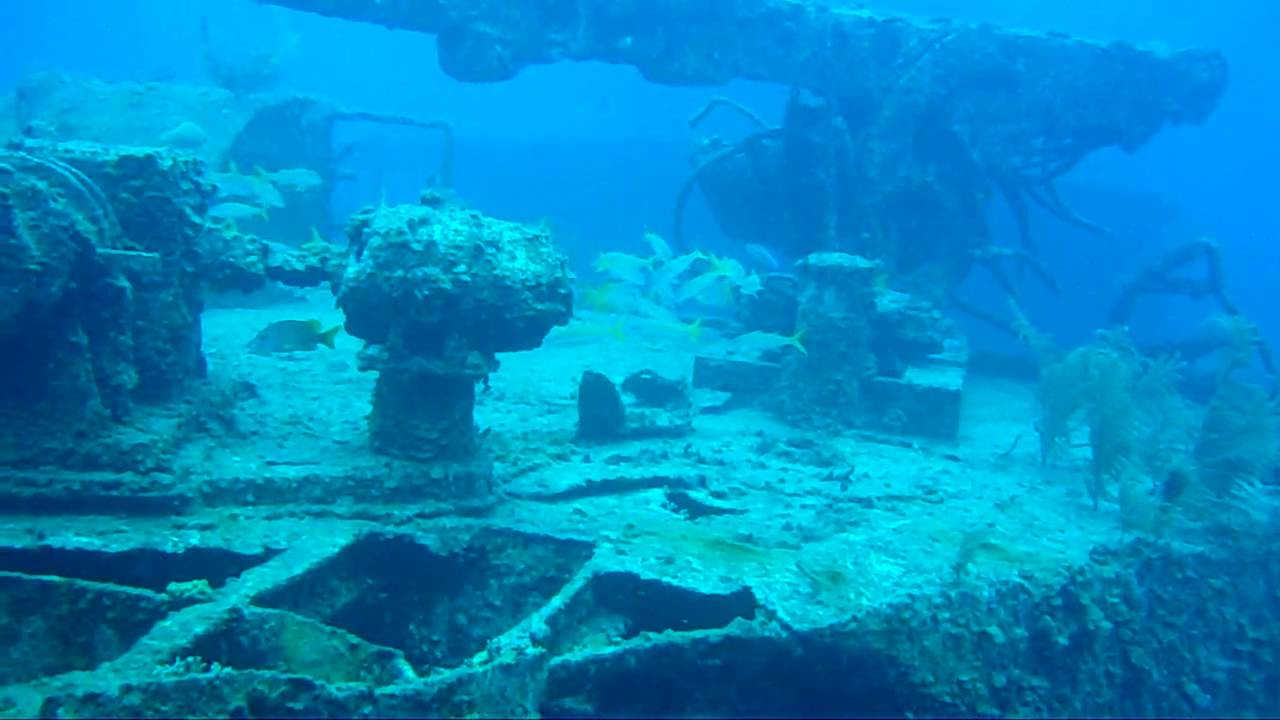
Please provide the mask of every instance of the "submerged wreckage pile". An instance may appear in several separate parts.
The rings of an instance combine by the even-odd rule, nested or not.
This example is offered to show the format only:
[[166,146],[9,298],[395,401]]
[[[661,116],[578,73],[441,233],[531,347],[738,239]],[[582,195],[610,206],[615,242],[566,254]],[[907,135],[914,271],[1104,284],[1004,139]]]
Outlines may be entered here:
[[[631,63],[653,82],[708,85],[739,77],[794,86],[783,126],[766,127],[737,143],[707,143],[677,201],[676,225],[692,188],[701,187],[724,230],[744,240],[785,244],[801,257],[792,322],[806,327],[810,355],[762,382],[755,367],[700,367],[710,386],[786,387],[789,418],[810,412],[850,425],[945,437],[955,436],[965,356],[963,340],[940,312],[974,264],[986,266],[1012,294],[1007,271],[1028,266],[1045,279],[1026,220],[1029,203],[1094,231],[1059,200],[1052,183],[1091,151],[1110,145],[1133,150],[1165,125],[1201,121],[1211,112],[1226,82],[1226,64],[1216,52],[1163,52],[946,22],[922,23],[875,13],[772,0],[714,18],[673,0],[639,10],[597,0],[575,4],[561,14],[537,10],[533,4],[444,2],[418,5],[341,0],[273,0],[278,5],[438,34],[444,70],[465,81],[505,80],[527,65],[570,59]],[[208,233],[209,190],[196,163],[183,153],[27,139],[4,155],[6,219],[0,242],[12,250],[2,342],[29,348],[3,399],[37,405],[36,391],[122,419],[138,399],[174,399],[186,380],[203,373],[199,333],[200,293],[208,286],[250,288],[270,278],[307,286],[338,275],[342,262],[324,247],[284,248],[232,230]],[[503,227],[455,227],[438,219],[452,209],[422,205],[405,209],[404,224],[447,227],[437,248],[393,245],[387,209],[357,220],[339,298],[353,333],[372,342],[367,363],[382,366],[371,424],[378,451],[421,460],[475,452],[468,385],[491,371],[496,351],[532,347],[569,313],[567,273],[554,257],[524,277],[480,270],[462,256],[498,263],[508,254]],[[449,308],[472,307],[486,317],[486,274],[497,273],[493,293],[534,293],[509,306],[516,325],[542,328],[507,348],[485,340],[505,333],[475,328],[423,333],[427,315],[392,331],[368,319],[386,316],[397,278],[378,257],[427,252],[438,273],[418,280],[448,289]],[[321,159],[328,188],[337,156],[317,147],[333,123],[353,115],[304,98],[276,104],[197,93],[202,111],[231,102],[247,120],[212,133],[199,151],[218,155],[212,162],[254,158],[288,127],[307,139],[297,156]],[[62,77],[43,76],[28,83],[15,104],[25,128],[56,126],[73,92]],[[421,384],[427,376],[458,379],[434,420],[421,408],[396,410],[397,383]],[[1021,248],[993,247],[982,210],[994,192],[1006,198],[1023,234]],[[549,256],[544,237],[517,239],[524,258]],[[105,99],[120,93],[91,82],[84,91]],[[142,94],[164,107],[166,95],[152,88]],[[733,104],[717,99],[694,118],[695,125],[714,107]],[[30,222],[44,204],[55,210]]]
[[[178,438],[159,443],[140,438],[113,447],[113,429],[133,425],[135,410],[204,400],[188,395],[206,372],[201,340],[201,314],[206,291],[255,288],[270,280],[306,287],[333,279],[350,333],[368,342],[361,365],[379,371],[369,423],[373,451],[405,460],[460,464],[418,483],[430,485],[446,476],[455,482],[433,489],[437,498],[470,499],[488,488],[491,472],[477,440],[473,412],[476,385],[497,368],[496,353],[536,348],[551,328],[569,321],[572,297],[568,267],[546,231],[494,220],[428,193],[420,204],[366,210],[352,218],[350,250],[341,258],[327,243],[293,248],[239,232],[233,224],[212,223],[207,212],[212,192],[199,159],[165,149],[27,140],[0,150],[0,251],[9,262],[0,267],[5,301],[0,319],[0,345],[8,362],[0,394],[6,419],[0,439],[0,456],[10,468],[59,465],[68,470],[152,471]],[[155,458],[138,457],[139,441]]]
[[[734,471],[659,491],[678,512],[647,506],[644,485],[610,498],[624,454],[580,463],[612,473],[594,485],[513,495],[484,518],[464,518],[461,502],[440,510],[394,488],[405,477],[456,500],[486,494],[484,471],[431,475],[420,468],[485,460],[472,417],[475,384],[495,368],[495,353],[534,347],[570,313],[569,275],[545,232],[494,220],[426,194],[418,205],[372,208],[353,217],[346,257],[316,247],[282,247],[208,222],[209,188],[192,156],[98,136],[20,142],[0,152],[0,316],[3,496],[10,512],[129,514],[127,522],[7,523],[0,541],[0,593],[14,637],[0,657],[0,715],[512,715],[847,714],[853,708],[891,715],[1241,714],[1276,705],[1276,624],[1265,614],[1280,568],[1260,541],[1241,553],[1198,553],[1141,543],[1017,565],[1016,578],[971,589],[962,574],[981,555],[1005,551],[987,528],[964,529],[985,482],[961,491],[945,486],[969,469],[956,455],[928,460],[924,497],[916,478],[878,477],[864,496],[853,469],[838,483],[806,477],[812,438],[798,437],[787,490],[741,482]],[[1029,202],[1085,226],[1056,196],[1052,181],[1097,147],[1136,148],[1165,124],[1202,121],[1223,91],[1225,62],[1214,52],[1165,53],[944,22],[929,23],[790,0],[718,2],[719,16],[688,0],[543,2],[500,0],[272,0],[275,4],[440,34],[440,63],[462,81],[502,81],[530,64],[576,59],[635,64],[653,82],[715,84],[739,77],[796,86],[785,123],[732,144],[707,145],[681,198],[700,186],[729,235],[787,241],[804,257],[781,306],[808,329],[809,354],[761,382],[749,366],[696,369],[759,391],[775,382],[797,389],[790,402],[863,424],[867,405],[884,408],[883,429],[954,436],[964,344],[938,312],[972,265],[1037,267],[1025,218]],[[368,435],[381,458],[343,486],[336,463],[310,475],[254,465],[235,492],[163,485],[182,481],[140,464],[132,449],[163,455],[152,436],[121,450],[118,467],[104,467],[84,449],[90,432],[180,402],[204,371],[200,332],[201,294],[208,287],[253,288],[267,278],[307,285],[333,278],[350,333],[368,342],[362,366],[378,372]],[[280,147],[268,138],[323,139],[337,114],[304,101],[246,110],[235,128],[209,128],[218,158]],[[992,248],[980,211],[993,192],[1005,196],[1024,230],[1022,248]],[[936,545],[904,550],[905,526],[930,527],[960,535],[952,582],[939,581]],[[1180,254],[1126,289],[1118,317],[1144,295],[1182,287],[1173,273],[1201,254]],[[651,408],[684,408],[680,390],[639,372],[622,385]],[[600,425],[628,431],[617,389],[588,374],[608,402]],[[641,455],[649,465],[714,468],[691,443],[682,454]],[[119,471],[104,482],[76,475],[55,503],[50,468]],[[1048,537],[1080,532],[1080,516],[1044,533],[1047,514],[1007,513]],[[1189,289],[1226,301],[1210,247],[1210,277]],[[43,430],[52,425],[78,453],[53,451]],[[1023,487],[994,501],[997,513],[1034,489]],[[772,333],[795,326],[757,317]]]
[[[525,67],[565,60],[586,60],[633,65],[650,81],[674,85],[716,85],[738,78],[793,87],[782,126],[773,128],[751,111],[724,98],[715,98],[689,122],[693,127],[721,106],[742,112],[757,130],[735,142],[710,137],[696,152],[688,181],[677,192],[673,233],[677,250],[688,250],[680,235],[685,208],[694,188],[701,190],[722,230],[745,242],[785,248],[796,257],[825,253],[802,265],[790,302],[804,316],[810,357],[791,368],[754,367],[701,358],[695,384],[718,389],[751,388],[797,400],[782,408],[788,418],[954,438],[966,357],[962,339],[939,311],[953,306],[1010,331],[1011,320],[955,296],[963,280],[976,267],[986,270],[1015,302],[1019,297],[1013,279],[1026,271],[1056,291],[1056,282],[1040,261],[1029,218],[1033,206],[1091,233],[1107,232],[1074,212],[1059,197],[1054,183],[1092,152],[1110,146],[1133,152],[1167,125],[1202,122],[1211,114],[1227,83],[1227,65],[1220,53],[1199,50],[1171,51],[939,20],[926,22],[872,11],[789,0],[738,2],[714,14],[684,0],[622,5],[608,0],[587,0],[550,11],[538,3],[444,1],[417,5],[350,0],[268,0],[284,7],[438,35],[440,65],[463,82],[508,80]],[[994,244],[985,219],[988,201],[997,196],[1007,203],[1020,234],[1017,247]],[[765,318],[745,329],[796,328],[797,318]],[[854,287],[840,303],[824,302],[832,284]]]
[[[0,465],[17,468],[56,467],[73,471],[171,471],[173,450],[209,423],[226,423],[218,408],[251,388],[212,390],[197,383],[205,375],[200,316],[206,292],[257,290],[270,280],[303,288],[342,277],[345,256],[314,230],[331,222],[330,194],[349,148],[333,148],[334,128],[344,122],[408,125],[443,133],[445,144],[436,183],[448,186],[453,138],[448,124],[344,109],[312,97],[274,94],[236,95],[217,88],[160,83],[118,83],[39,72],[22,80],[11,98],[0,98],[0,133],[16,137],[0,153],[0,274],[5,302],[0,312],[0,345],[8,362],[0,388],[0,408],[6,420],[0,433]],[[482,453],[468,438],[475,432],[468,401],[437,411],[457,427],[441,428],[435,442],[416,446],[425,429],[415,416],[431,408],[407,408],[408,416],[385,419],[394,403],[375,403],[375,449],[399,456],[436,457],[456,439],[455,460]],[[266,208],[223,199],[228,185],[270,188],[263,166],[307,175],[311,184],[295,192],[266,220]],[[376,269],[347,277],[345,298],[363,329],[373,284],[394,282],[395,274]],[[490,245],[505,235],[468,221],[456,231],[468,261],[488,251],[532,257],[520,248],[462,245],[482,238]],[[498,259],[455,279],[443,268],[441,277],[458,281],[454,302],[477,298],[490,274],[507,272]],[[354,238],[350,265],[360,270],[390,244],[375,238],[377,223],[368,237]],[[477,372],[454,368],[469,385],[493,368],[491,342]],[[445,352],[414,335],[408,355],[428,357]],[[262,211],[236,224],[218,209]],[[447,214],[455,208],[406,207],[405,211]],[[83,105],[105,108],[101,114],[82,118]],[[475,486],[489,476],[483,471],[466,474]],[[530,231],[531,241],[549,242],[545,233]],[[511,314],[523,311],[518,303],[507,304]],[[567,296],[567,274],[557,277]]]
[[[768,126],[743,107],[718,98],[692,119],[695,125],[717,106],[745,111],[759,129],[739,142],[708,141],[676,200],[677,246],[683,210],[693,188],[701,188],[724,231],[745,241],[784,245],[803,260],[791,289],[795,318],[756,318],[768,326],[806,327],[810,357],[777,370],[699,362],[704,387],[785,388],[792,419],[811,413],[849,425],[945,437],[955,436],[965,357],[963,339],[938,311],[947,304],[967,306],[953,295],[972,266],[982,265],[1017,299],[1009,271],[1028,268],[1052,284],[1038,260],[1027,217],[1032,204],[1084,228],[1101,233],[1058,199],[1053,182],[1093,150],[1111,145],[1132,151],[1167,124],[1203,121],[1226,85],[1226,65],[1219,54],[1200,51],[1165,52],[946,22],[919,23],[901,17],[773,0],[713,18],[675,0],[638,10],[590,0],[553,14],[519,3],[405,5],[345,0],[274,0],[277,5],[440,34],[440,60],[446,71],[466,81],[501,81],[528,65],[571,58],[633,64],[651,81],[674,84],[712,84],[739,77],[795,87],[781,128]],[[236,231],[206,233],[209,192],[194,162],[167,153],[29,140],[6,154],[9,218],[29,217],[35,207],[52,202],[57,211],[38,223],[11,221],[8,239],[23,267],[8,288],[5,342],[26,342],[28,325],[53,323],[5,393],[16,398],[38,390],[121,419],[137,397],[173,398],[184,380],[202,373],[198,324],[201,290],[208,286],[252,288],[267,278],[313,285],[338,272],[339,259],[323,247],[282,248]],[[148,108],[171,109],[179,96],[193,100],[209,128],[196,150],[207,162],[316,160],[324,188],[331,187],[338,157],[324,138],[341,119],[403,120],[341,111],[305,97],[270,102],[203,91],[140,89]],[[26,81],[14,104],[25,135],[41,128],[65,136],[67,109],[79,92],[118,106],[125,89],[45,75]],[[376,429],[416,425],[392,414],[393,379],[384,372],[373,417],[375,445],[392,455],[440,456],[437,446],[472,448],[468,392],[457,397],[455,442],[425,442]],[[409,358],[457,356],[443,376],[481,379],[493,362],[437,341],[398,353]],[[1021,233],[1021,247],[994,247],[985,224],[985,204],[997,192],[1008,202]],[[383,248],[386,240],[357,219],[351,263],[359,283],[394,280],[360,253]],[[168,136],[174,113],[131,130],[81,128],[78,139],[106,141]],[[386,302],[348,282],[338,297],[357,327]],[[467,268],[449,288],[460,308],[483,287]],[[566,284],[562,268],[547,275],[549,286]],[[553,325],[569,313],[567,301],[548,318]],[[304,138],[291,151],[273,138]],[[63,202],[46,197],[56,186]]]
[[[704,143],[676,203],[677,246],[683,208],[694,187],[701,189],[725,232],[741,239],[787,246],[796,256],[826,252],[803,266],[795,304],[808,329],[812,358],[775,376],[792,398],[830,398],[830,403],[793,402],[789,418],[827,406],[842,423],[953,437],[964,361],[958,336],[936,310],[957,300],[953,293],[974,264],[984,266],[1013,294],[1009,270],[1029,268],[1051,283],[1039,264],[1026,216],[1031,204],[1094,231],[1059,200],[1052,183],[1091,151],[1108,146],[1135,149],[1166,124],[1201,121],[1210,113],[1226,82],[1222,56],[1201,50],[1172,53],[946,22],[921,23],[894,16],[780,0],[763,0],[714,16],[675,0],[632,7],[590,0],[550,13],[536,3],[448,2],[415,5],[347,0],[273,0],[277,5],[439,34],[441,66],[461,81],[502,81],[529,65],[570,59],[632,64],[655,83],[711,85],[738,77],[795,87],[782,127],[770,127],[747,112],[759,129],[741,141]],[[58,230],[15,221],[9,242],[26,264],[8,288],[5,343],[27,343],[32,323],[50,323],[4,393],[17,398],[42,391],[122,419],[138,397],[169,398],[202,369],[198,326],[200,286],[253,288],[267,278],[314,285],[338,268],[326,248],[281,249],[247,234],[201,232],[209,196],[195,167],[181,157],[117,147],[177,142],[212,166],[317,167],[320,187],[283,210],[267,227],[300,238],[325,210],[344,150],[329,146],[336,122],[363,121],[442,126],[336,108],[306,97],[238,96],[224,91],[161,85],[121,86],[42,73],[23,82],[12,106],[15,123],[30,141],[7,154],[7,186],[18,188],[38,177],[63,194],[68,232],[89,235],[79,242],[40,239]],[[982,208],[996,192],[1007,200],[1023,236],[1018,248],[993,247]],[[166,214],[178,225],[164,239],[131,218],[139,212]],[[38,188],[8,195],[13,218],[46,201]],[[73,117],[77,103],[87,100],[113,109],[111,122]],[[863,287],[839,307],[821,302],[829,282]],[[739,367],[708,383],[728,386],[760,369]],[[940,402],[950,409],[933,423],[918,408]],[[895,318],[907,320],[912,337],[899,344]],[[63,141],[102,142],[96,150],[71,150]],[[695,125],[714,108],[734,104],[718,99],[693,118]],[[113,175],[131,180],[121,193],[112,187]],[[832,282],[836,267],[852,275]],[[138,195],[152,181],[164,186]]]

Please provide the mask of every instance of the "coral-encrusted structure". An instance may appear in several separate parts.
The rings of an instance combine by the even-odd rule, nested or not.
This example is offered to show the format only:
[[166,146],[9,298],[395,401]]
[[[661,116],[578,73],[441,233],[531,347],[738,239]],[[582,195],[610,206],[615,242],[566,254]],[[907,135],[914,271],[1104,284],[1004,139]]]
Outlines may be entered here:
[[478,450],[473,417],[476,384],[498,368],[496,353],[535,349],[554,326],[568,322],[572,311],[571,277],[565,258],[557,252],[547,231],[498,220],[426,197],[423,204],[370,209],[353,216],[348,231],[352,248],[337,291],[337,302],[346,315],[346,331],[369,344],[362,356],[364,368],[379,371],[370,419],[371,442],[378,452],[415,460],[469,460]]
[[196,248],[205,225],[207,201],[213,190],[201,180],[199,161],[159,150],[76,143],[54,144],[31,142],[0,151],[0,241],[3,305],[0,311],[0,347],[7,364],[1,395],[7,406],[21,408],[45,406],[66,421],[108,413],[118,419],[127,415],[136,400],[167,400],[178,396],[187,381],[204,373],[199,316],[202,300]]
[[879,264],[860,257],[838,253],[819,253],[810,256],[796,266],[801,279],[797,327],[804,328],[807,353],[799,359],[789,363],[783,376],[788,391],[776,396],[788,416],[798,420],[804,417],[823,416],[851,425],[864,410],[861,400],[863,383],[876,372],[871,350],[871,321],[875,307],[875,276],[880,270]]
[[[205,165],[194,156],[165,149],[72,142],[23,141],[0,149],[0,410],[0,464],[140,470],[161,461],[176,436],[165,430],[154,436],[140,430],[142,405],[163,413],[163,408],[190,401],[193,382],[205,376],[201,317],[205,290],[256,289],[271,279],[295,285],[316,285],[328,279],[336,261],[332,247],[313,242],[295,250],[210,223],[207,213],[213,189],[205,180]],[[143,434],[133,438],[116,436],[131,429]]]
[[[422,3],[369,0],[268,0],[271,4],[413,31],[438,34],[440,66],[453,77],[470,83],[509,80],[525,67],[570,60],[632,64],[651,82],[673,85],[719,85],[736,78],[798,86],[826,94],[868,98],[898,87],[903,74],[941,70],[951,75],[953,88],[982,90],[979,108],[1016,120],[1032,109],[1074,109],[1076,118],[1125,118],[1131,123],[1109,122],[1117,142],[1139,142],[1165,122],[1194,120],[1206,116],[1222,87],[1224,61],[1219,53],[1195,51],[1167,54],[1119,43],[1092,43],[1056,34],[1038,34],[938,20],[925,21],[894,14],[794,0],[733,0],[713,4],[683,0],[653,0],[643,3],[612,0],[581,0],[549,7],[538,0],[440,0]],[[1106,76],[1132,86],[1135,94],[1098,96],[1099,79]],[[1079,121],[1055,117],[1057,132],[1067,132]],[[1007,105],[1003,99],[1018,92],[1010,83],[1021,86],[1021,104]],[[1044,86],[1021,81],[1038,78],[1054,78]],[[1165,95],[1170,89],[1181,90],[1176,98]]]

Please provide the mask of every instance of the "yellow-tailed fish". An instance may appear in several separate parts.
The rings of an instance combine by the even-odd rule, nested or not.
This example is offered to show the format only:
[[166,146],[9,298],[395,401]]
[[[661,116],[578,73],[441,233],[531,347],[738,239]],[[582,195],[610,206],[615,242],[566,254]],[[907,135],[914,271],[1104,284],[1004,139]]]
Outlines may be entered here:
[[255,168],[255,175],[245,177],[249,184],[253,189],[253,193],[262,205],[271,208],[282,208],[286,205],[283,196],[278,189],[260,168]]
[[638,297],[634,288],[616,281],[609,281],[580,291],[579,297],[582,304],[586,308],[600,312],[623,312],[628,310]]
[[748,296],[755,297],[763,289],[763,281],[757,273],[751,271],[737,286],[739,291],[743,294]]
[[686,334],[689,340],[694,343],[698,343],[701,339],[703,330],[701,317],[689,323],[684,323],[679,329]]
[[232,202],[276,208],[281,208],[285,206],[284,198],[271,182],[263,177],[254,175],[242,175],[234,170],[234,163],[231,163],[232,171],[209,173],[209,178],[217,190],[217,199]]
[[693,278],[680,287],[675,296],[678,302],[686,302],[695,300],[705,305],[719,306],[731,303],[733,299],[732,285],[724,275],[714,270],[712,270]]
[[653,272],[652,284],[657,291],[669,295],[673,293],[676,281],[690,269],[696,261],[707,258],[705,254],[700,251],[696,251],[675,257],[661,263]]
[[737,259],[715,256],[709,257],[712,267],[710,272],[718,273],[736,284],[740,282],[746,275],[746,269]]
[[305,168],[287,168],[265,173],[265,177],[277,186],[296,192],[303,192],[323,185],[323,178],[318,172]]
[[613,251],[600,254],[595,261],[594,267],[596,271],[622,281],[638,285],[644,283],[651,267],[651,260],[626,253]]
[[551,334],[552,339],[559,337],[566,338],[608,338],[619,341],[626,341],[628,337],[624,331],[624,323],[620,320],[610,323],[605,323],[593,321],[576,321],[566,326],[554,328]]
[[672,250],[668,243],[657,233],[647,229],[644,234],[644,238],[651,248],[653,258],[658,261],[663,262],[670,260],[673,256]]
[[250,342],[248,346],[249,352],[259,355],[270,355],[275,353],[308,351],[315,350],[318,346],[323,345],[331,349],[335,347],[335,337],[341,329],[341,324],[325,330],[319,320],[285,320],[272,323],[259,332]]
[[211,217],[234,221],[243,219],[256,218],[264,220],[269,220],[266,208],[235,202],[224,202],[210,207],[208,213]]
[[754,331],[732,338],[727,342],[726,347],[734,354],[754,357],[766,352],[786,347],[791,347],[807,355],[807,350],[803,343],[805,331],[801,330],[790,336],[760,331]]
[[695,344],[701,340],[704,329],[700,318],[690,322],[684,322],[677,318],[670,320],[659,320],[642,325],[651,334],[653,330],[664,335],[673,336],[682,340]]

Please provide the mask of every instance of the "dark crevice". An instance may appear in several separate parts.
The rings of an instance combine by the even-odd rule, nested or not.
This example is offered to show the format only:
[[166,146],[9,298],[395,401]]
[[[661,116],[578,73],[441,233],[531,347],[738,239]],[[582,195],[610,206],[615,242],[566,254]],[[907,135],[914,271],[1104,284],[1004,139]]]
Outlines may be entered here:
[[204,579],[214,588],[221,587],[230,579],[274,556],[279,550],[269,549],[257,554],[245,554],[214,547],[192,547],[176,554],[150,548],[135,549],[118,552],[38,546],[29,548],[0,548],[0,570],[31,575],[49,575],[108,583],[163,592],[170,583]]
[[704,593],[627,573],[606,573],[594,577],[590,584],[590,591],[596,607],[605,612],[616,613],[624,617],[623,632],[624,640],[646,632],[689,631],[722,628],[739,618],[754,620],[758,603],[750,590],[743,588],[727,594]]
[[559,661],[551,665],[546,693],[538,712],[543,717],[680,717],[697,716],[744,717],[902,717],[910,714],[955,715],[958,709],[938,703],[911,682],[905,668],[885,656],[854,654],[837,642],[723,635],[696,639],[686,643],[661,643],[580,661]]
[[510,532],[483,532],[460,550],[441,553],[407,536],[377,534],[361,539],[315,570],[255,600],[258,605],[294,612],[344,630],[368,642],[400,650],[418,671],[457,666],[483,649],[489,640],[514,626],[556,595],[591,556],[589,544]]

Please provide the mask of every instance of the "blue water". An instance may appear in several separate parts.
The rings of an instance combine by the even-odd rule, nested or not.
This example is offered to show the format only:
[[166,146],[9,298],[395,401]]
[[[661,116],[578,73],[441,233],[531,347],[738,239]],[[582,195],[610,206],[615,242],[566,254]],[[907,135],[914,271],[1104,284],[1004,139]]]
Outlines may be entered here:
[[[295,13],[286,23],[304,38],[282,68],[284,84],[356,106],[423,117],[448,116],[460,129],[459,191],[497,216],[521,219],[551,218],[572,238],[618,238],[610,243],[638,242],[636,230],[650,224],[666,228],[672,180],[684,174],[691,135],[684,122],[706,96],[706,89],[648,85],[632,68],[587,64],[529,68],[513,81],[495,85],[466,85],[446,77],[435,63],[432,37]],[[1280,340],[1269,281],[1280,268],[1273,242],[1280,236],[1280,215],[1269,180],[1280,161],[1280,145],[1275,136],[1280,100],[1274,91],[1274,50],[1268,29],[1280,25],[1280,7],[1265,0],[1237,0],[1227,3],[1090,0],[1058,4],[954,0],[887,0],[873,4],[878,9],[1077,34],[1086,38],[1220,49],[1231,64],[1229,89],[1207,125],[1165,129],[1133,156],[1110,150],[1090,156],[1068,180],[1155,193],[1176,206],[1183,224],[1166,238],[1122,237],[1106,244],[1047,222],[1041,231],[1063,284],[1077,288],[1070,313],[1046,299],[1029,309],[1069,342],[1086,338],[1098,322],[1111,291],[1139,255],[1205,233],[1229,248],[1225,258],[1235,299],[1273,342]],[[198,51],[201,13],[241,14],[250,29],[266,10],[246,2],[212,0],[177,3],[141,0],[50,0],[36,4],[6,3],[0,6],[1,27],[28,29],[10,39],[0,66],[0,87],[10,85],[25,71],[49,67],[112,79],[163,78],[194,81],[207,79]],[[734,82],[720,91],[766,113],[780,114],[786,91]],[[375,147],[369,149],[370,174],[395,173],[395,162],[378,163]],[[626,191],[598,193],[603,177],[614,178]],[[377,199],[381,183],[359,187],[364,202]],[[564,144],[590,143],[601,151],[564,152]],[[520,107],[519,123],[511,122],[508,107]],[[1168,313],[1153,309],[1155,323]]]
[[[296,13],[287,22],[304,39],[282,68],[284,85],[363,108],[426,117],[445,115],[460,127],[466,158],[460,165],[460,192],[499,217],[532,218],[548,215],[576,237],[635,238],[635,228],[654,223],[665,227],[672,178],[684,173],[690,137],[684,122],[707,94],[704,89],[652,86],[630,68],[590,64],[531,68],[503,85],[463,85],[444,75],[435,63],[434,38]],[[1053,5],[1008,1],[886,0],[877,9],[1072,33],[1081,37],[1220,49],[1231,63],[1230,87],[1207,127],[1166,128],[1133,157],[1114,151],[1097,152],[1076,170],[1070,180],[1155,193],[1177,207],[1183,224],[1174,238],[1121,237],[1106,246],[1051,224],[1044,246],[1074,249],[1054,262],[1064,284],[1078,288],[1078,313],[1041,313],[1056,331],[1075,341],[1091,332],[1104,298],[1138,255],[1203,232],[1230,248],[1231,286],[1244,312],[1258,319],[1274,342],[1280,335],[1261,320],[1273,312],[1268,280],[1280,267],[1272,242],[1280,233],[1280,214],[1268,181],[1280,161],[1275,129],[1280,107],[1274,88],[1274,48],[1266,30],[1280,24],[1280,8],[1264,0],[1239,0],[1225,6],[1217,3],[1095,0]],[[139,0],[88,3],[82,0],[51,0],[38,4],[5,3],[0,9],[4,27],[28,29],[11,39],[0,65],[0,88],[14,82],[27,69],[56,68],[114,79],[155,78],[195,81],[206,79],[198,48],[201,13],[242,14],[249,29],[266,10],[248,3],[190,0],[185,3]],[[786,91],[732,82],[722,93],[779,115]],[[599,188],[590,178],[609,176],[627,191],[584,201],[578,182]],[[563,143],[590,143],[603,151],[564,151]],[[1096,272],[1099,258],[1117,275]],[[520,123],[509,120],[510,108],[520,108]],[[379,188],[365,187],[366,200],[378,196]]]

